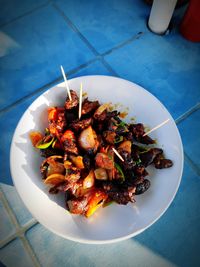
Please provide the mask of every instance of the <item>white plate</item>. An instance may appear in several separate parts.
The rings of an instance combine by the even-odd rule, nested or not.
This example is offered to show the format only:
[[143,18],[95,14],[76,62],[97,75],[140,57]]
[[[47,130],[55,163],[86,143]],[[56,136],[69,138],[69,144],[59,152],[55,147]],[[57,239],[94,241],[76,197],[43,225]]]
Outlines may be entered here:
[[120,103],[129,108],[129,115],[127,121],[132,117],[136,117],[137,121],[149,126],[154,127],[168,118],[171,119],[169,123],[152,133],[150,137],[157,138],[159,146],[163,148],[167,157],[173,160],[174,164],[172,168],[161,170],[149,168],[151,185],[150,189],[142,195],[136,196],[136,203],[125,206],[114,204],[99,210],[89,219],[76,215],[72,215],[65,210],[64,200],[62,195],[49,195],[47,187],[42,183],[39,167],[42,160],[38,152],[32,146],[28,135],[31,130],[39,130],[43,131],[47,123],[47,106],[63,106],[66,96],[66,90],[63,83],[56,86],[47,91],[33,102],[26,111],[19,122],[14,134],[11,147],[10,158],[10,163],[13,180],[18,192],[28,209],[37,220],[46,227],[55,233],[65,238],[84,243],[109,243],[118,241],[132,237],[140,233],[153,224],[167,209],[175,196],[181,180],[183,165],[183,152],[181,139],[174,120],[164,106],[156,98],[143,88],[131,82],[119,78],[104,76],[84,76],[73,79],[69,81],[70,88],[79,90],[81,81],[90,99],[97,99],[103,103],[107,102]]

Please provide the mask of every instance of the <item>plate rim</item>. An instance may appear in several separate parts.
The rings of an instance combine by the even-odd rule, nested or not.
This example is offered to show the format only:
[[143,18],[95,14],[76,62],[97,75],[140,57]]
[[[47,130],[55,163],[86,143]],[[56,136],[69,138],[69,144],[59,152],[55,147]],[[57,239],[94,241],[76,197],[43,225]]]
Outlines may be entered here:
[[156,100],[159,104],[168,114],[175,127],[176,132],[180,145],[181,159],[180,172],[178,182],[174,191],[173,195],[168,203],[159,215],[144,227],[143,228],[132,233],[124,236],[115,238],[102,240],[96,239],[87,239],[72,237],[67,236],[53,229],[48,225],[40,221],[34,213],[30,209],[28,204],[24,201],[14,177],[13,163],[13,159],[14,141],[16,138],[19,127],[25,116],[29,111],[32,105],[34,105],[38,98],[47,93],[55,87],[59,85],[64,84],[64,82],[55,83],[49,88],[40,94],[26,109],[20,118],[18,122],[12,137],[10,148],[10,170],[13,183],[22,201],[28,210],[37,221],[51,231],[59,236],[69,240],[85,244],[104,244],[113,243],[125,240],[133,237],[141,233],[148,228],[152,226],[155,222],[159,220],[169,207],[173,201],[176,195],[180,185],[182,179],[184,163],[184,158],[183,145],[180,133],[174,119],[168,110],[165,106],[156,96],[140,85],[134,82],[124,79],[120,77],[104,75],[84,75],[68,79],[69,83],[75,81],[73,80],[78,80],[87,78],[108,78],[112,80],[114,79],[118,79],[130,84],[130,85],[134,85],[138,87]]

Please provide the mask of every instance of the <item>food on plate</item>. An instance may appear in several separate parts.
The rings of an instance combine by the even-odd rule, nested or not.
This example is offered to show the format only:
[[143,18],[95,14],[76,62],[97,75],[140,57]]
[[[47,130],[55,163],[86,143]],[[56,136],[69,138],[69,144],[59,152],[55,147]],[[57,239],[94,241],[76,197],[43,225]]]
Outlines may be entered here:
[[150,186],[150,181],[148,177],[148,172],[146,168],[151,165],[158,169],[168,168],[174,165],[170,159],[166,159],[162,149],[155,147],[155,141],[149,136],[145,135],[145,126],[141,123],[127,123],[123,121],[120,116],[120,112],[116,110],[110,111],[110,104],[105,103],[101,104],[97,100],[91,101],[86,98],[82,101],[81,118],[78,120],[79,106],[79,98],[74,90],[70,90],[71,94],[72,100],[67,97],[63,107],[49,107],[47,111],[48,121],[48,126],[43,133],[37,132],[30,132],[30,138],[34,147],[40,150],[41,156],[45,158],[41,164],[40,168],[41,176],[45,184],[50,186],[49,193],[53,194],[62,193],[65,197],[66,207],[71,213],[83,215],[89,217],[101,206],[105,207],[112,202],[125,205],[131,202],[135,202],[135,196],[144,193]]

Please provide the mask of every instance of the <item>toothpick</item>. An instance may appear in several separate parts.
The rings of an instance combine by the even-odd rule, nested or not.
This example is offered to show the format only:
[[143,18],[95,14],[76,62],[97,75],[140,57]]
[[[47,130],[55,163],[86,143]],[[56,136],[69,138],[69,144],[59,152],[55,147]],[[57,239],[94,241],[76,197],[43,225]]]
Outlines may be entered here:
[[62,65],[60,66],[61,70],[64,80],[67,91],[69,98],[70,101],[72,101],[70,90],[67,80],[64,70]]
[[158,125],[147,132],[143,135],[143,137],[147,135],[157,129],[164,125],[171,120],[169,119],[166,120]]
[[80,89],[79,102],[79,120],[81,118],[82,104],[82,84],[81,82]]
[[115,148],[112,148],[112,149],[117,156],[118,156],[120,160],[124,162],[124,159],[122,157]]

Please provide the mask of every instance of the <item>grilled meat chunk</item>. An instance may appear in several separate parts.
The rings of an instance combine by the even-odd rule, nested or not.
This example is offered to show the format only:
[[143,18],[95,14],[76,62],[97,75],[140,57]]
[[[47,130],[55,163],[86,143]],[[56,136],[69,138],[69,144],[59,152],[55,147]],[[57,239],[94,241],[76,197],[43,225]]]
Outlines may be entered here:
[[91,125],[92,121],[92,118],[87,118],[89,119],[77,120],[75,121],[70,124],[70,128],[74,129],[76,132],[80,131],[86,128],[90,125]]
[[163,153],[163,150],[158,148],[152,148],[148,150],[148,151],[141,154],[140,153],[140,158],[143,165],[146,167],[153,163],[154,160],[156,156]]
[[130,124],[129,127],[129,131],[133,134],[133,138],[137,141],[144,144],[153,144],[156,142],[152,139],[147,135],[148,136],[142,136],[145,134],[144,125],[141,123],[137,123],[139,124]]
[[146,179],[141,183],[137,184],[135,194],[137,195],[142,194],[149,189],[150,185],[150,181],[147,179]]
[[76,108],[79,102],[79,99],[76,92],[74,90],[70,90],[72,100],[69,99],[69,96],[67,96],[67,98],[65,102],[65,108],[66,110],[70,110],[74,108],[75,106]]
[[87,97],[86,100],[85,98],[82,104],[82,109],[81,114],[83,115],[90,114],[97,109],[100,105],[98,101],[89,101]]
[[153,162],[155,167],[156,168],[158,169],[169,168],[173,166],[173,162],[169,159],[165,159],[163,155],[164,154],[158,154],[155,158]]

